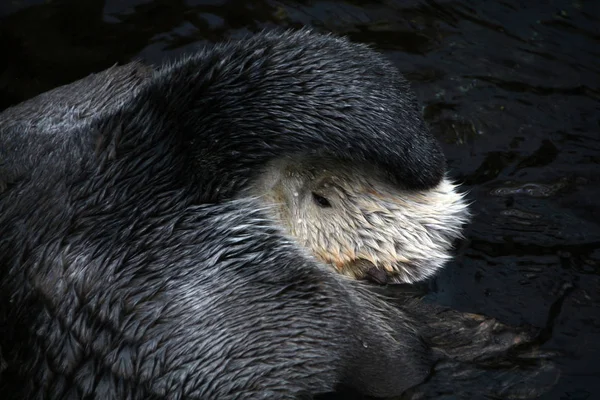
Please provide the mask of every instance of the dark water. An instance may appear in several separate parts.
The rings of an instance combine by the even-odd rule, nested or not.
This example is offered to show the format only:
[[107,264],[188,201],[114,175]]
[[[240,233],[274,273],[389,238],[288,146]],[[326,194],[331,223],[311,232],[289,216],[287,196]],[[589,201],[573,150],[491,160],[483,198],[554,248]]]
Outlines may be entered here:
[[464,183],[476,215],[453,263],[430,284],[430,298],[460,310],[485,314],[514,325],[525,324],[551,328],[544,348],[563,352],[558,361],[563,373],[559,382],[543,399],[600,400],[600,1],[549,1],[318,1],[288,2],[264,1],[126,0],[21,1],[0,0],[0,105],[0,109],[110,66],[137,58],[157,63],[206,43],[272,26],[300,27],[304,25],[349,36],[352,40],[369,43],[387,54],[411,81],[424,107],[423,111],[436,136],[443,142],[453,177]]

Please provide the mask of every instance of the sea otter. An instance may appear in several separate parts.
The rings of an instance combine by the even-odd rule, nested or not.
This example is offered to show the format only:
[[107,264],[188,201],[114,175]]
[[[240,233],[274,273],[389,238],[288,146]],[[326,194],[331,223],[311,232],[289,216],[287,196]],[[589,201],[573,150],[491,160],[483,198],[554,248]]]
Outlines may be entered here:
[[[462,202],[445,180],[444,159],[438,145],[424,125],[407,84],[389,62],[368,48],[340,38],[305,31],[269,32],[215,46],[153,71],[137,64],[116,68],[48,93],[0,113],[0,345],[3,369],[0,376],[0,392],[5,399],[302,399],[342,390],[380,397],[395,396],[424,381],[441,354],[425,322],[434,308],[408,300],[395,307],[365,285],[327,267],[315,241],[286,222],[274,194],[288,190],[263,185],[265,176],[288,171],[296,178],[284,182],[318,187],[320,178],[345,177],[374,204],[419,205],[418,196],[441,196],[456,228],[464,216]],[[417,276],[402,272],[421,267],[420,253],[409,251],[399,260],[358,255],[404,281]],[[430,247],[444,253],[456,231],[440,231],[423,219],[428,212],[414,217]],[[335,166],[335,175],[308,172],[308,166]],[[335,207],[336,198],[320,191],[316,202]],[[411,244],[392,240],[398,256]]]

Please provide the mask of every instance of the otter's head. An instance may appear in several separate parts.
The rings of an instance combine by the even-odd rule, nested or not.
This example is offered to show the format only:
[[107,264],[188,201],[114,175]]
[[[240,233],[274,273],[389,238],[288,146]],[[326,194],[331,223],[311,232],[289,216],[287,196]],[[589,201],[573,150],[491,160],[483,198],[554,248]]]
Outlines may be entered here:
[[303,246],[322,261],[333,266],[342,274],[358,279],[369,276],[377,281],[410,283],[429,277],[446,263],[454,240],[460,236],[462,226],[468,218],[467,205],[452,183],[444,179],[431,189],[424,190],[404,189],[392,184],[385,174],[373,167],[354,165],[330,159],[303,157],[281,159],[270,163],[251,187],[251,192],[268,205],[275,219]]

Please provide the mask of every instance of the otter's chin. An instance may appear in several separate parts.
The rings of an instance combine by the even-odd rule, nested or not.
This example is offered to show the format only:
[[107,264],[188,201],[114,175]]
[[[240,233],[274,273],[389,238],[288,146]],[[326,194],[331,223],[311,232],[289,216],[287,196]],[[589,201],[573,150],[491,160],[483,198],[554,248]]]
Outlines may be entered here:
[[339,270],[342,274],[358,280],[365,280],[382,285],[389,284],[409,284],[424,280],[434,275],[446,263],[440,259],[438,262],[431,260],[421,260],[414,263],[399,262],[389,265],[377,264],[365,259],[357,259],[343,265]]
[[385,284],[389,283],[391,277],[389,271],[386,271],[383,267],[379,266],[368,260],[362,259],[357,259],[345,264],[340,268],[340,272],[345,275],[358,280],[367,280],[379,284]]

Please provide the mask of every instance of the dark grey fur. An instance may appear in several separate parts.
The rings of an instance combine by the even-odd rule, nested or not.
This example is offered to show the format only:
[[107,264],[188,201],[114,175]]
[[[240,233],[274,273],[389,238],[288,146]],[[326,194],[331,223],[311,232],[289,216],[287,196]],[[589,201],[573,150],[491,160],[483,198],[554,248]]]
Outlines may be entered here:
[[0,132],[2,192],[0,196],[0,312],[3,331],[0,342],[7,365],[0,384],[6,398],[49,399],[86,398],[150,399],[154,398],[247,399],[301,398],[347,386],[371,395],[395,395],[422,381],[431,367],[430,354],[412,327],[410,318],[391,308],[356,282],[351,282],[320,265],[282,233],[253,200],[232,200],[256,168],[276,156],[309,152],[379,164],[406,187],[434,186],[443,175],[443,158],[433,138],[425,130],[406,84],[385,60],[361,45],[306,32],[258,35],[247,40],[220,45],[152,73],[134,66],[112,70],[5,111]]
[[[434,187],[443,176],[443,156],[423,125],[406,83],[383,58],[362,46],[307,32],[259,35],[243,41],[220,45],[154,72],[137,64],[112,69],[53,91],[0,114],[0,399],[298,399],[336,390],[382,396],[404,393],[410,400],[452,392],[475,398],[470,387],[464,391],[454,383],[470,381],[505,399],[518,381],[517,395],[540,393],[531,382],[548,368],[532,368],[531,353],[525,368],[501,357],[501,353],[535,338],[404,297],[396,308],[364,286],[328,270],[288,238],[251,199],[231,199],[252,179],[255,168],[283,155],[306,153],[372,163],[389,172],[389,179],[407,189]],[[435,374],[422,383],[432,368]]]

